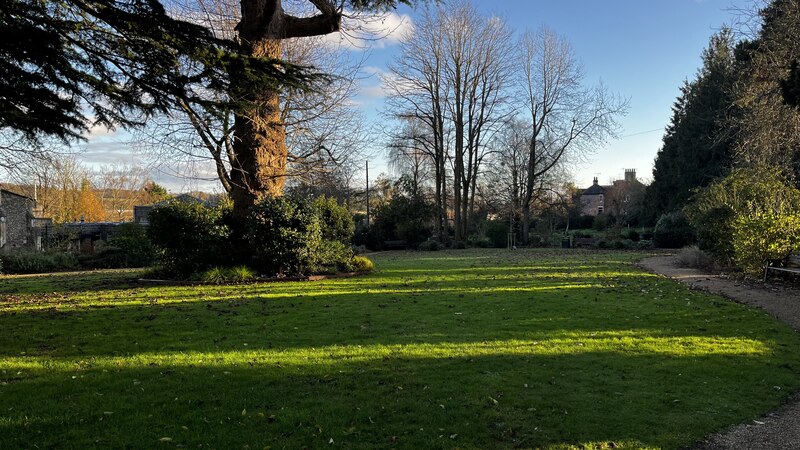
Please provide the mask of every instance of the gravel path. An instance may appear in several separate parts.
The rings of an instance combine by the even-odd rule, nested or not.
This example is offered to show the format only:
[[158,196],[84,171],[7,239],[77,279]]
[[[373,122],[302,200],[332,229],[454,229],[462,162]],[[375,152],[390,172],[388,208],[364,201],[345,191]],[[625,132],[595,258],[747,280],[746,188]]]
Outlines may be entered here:
[[[702,290],[722,295],[736,302],[760,308],[800,332],[800,290],[776,285],[750,285],[698,270],[678,267],[674,256],[658,256],[644,259],[638,264],[649,271],[663,275]],[[699,450],[800,449],[800,392],[796,392],[783,407],[751,422],[737,425],[723,432],[711,435],[692,448]]]

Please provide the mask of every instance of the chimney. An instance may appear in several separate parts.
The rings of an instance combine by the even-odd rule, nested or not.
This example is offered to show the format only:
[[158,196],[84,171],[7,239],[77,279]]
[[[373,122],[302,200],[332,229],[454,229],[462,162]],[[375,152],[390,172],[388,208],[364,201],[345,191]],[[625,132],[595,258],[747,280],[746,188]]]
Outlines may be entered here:
[[636,181],[636,170],[634,169],[625,169],[625,181],[628,182],[632,182]]
[[598,185],[598,179],[599,178],[595,177],[593,179],[593,185]]

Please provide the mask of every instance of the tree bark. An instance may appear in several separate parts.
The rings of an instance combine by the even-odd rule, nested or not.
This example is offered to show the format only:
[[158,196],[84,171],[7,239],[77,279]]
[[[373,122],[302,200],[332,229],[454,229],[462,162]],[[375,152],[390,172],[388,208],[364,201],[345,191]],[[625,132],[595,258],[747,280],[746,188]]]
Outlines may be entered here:
[[[232,94],[238,96],[245,106],[237,112],[234,122],[234,136],[230,194],[234,204],[234,216],[241,218],[246,216],[250,208],[264,197],[282,195],[285,182],[288,152],[286,144],[285,126],[282,119],[279,90],[269,89],[258,92],[248,89],[246,76],[232,80],[241,84],[234,86]],[[280,0],[241,0],[241,20],[237,27],[239,37],[246,52],[255,57],[282,59],[282,40],[291,37],[303,37],[327,34],[340,30],[341,15],[328,0],[316,0],[312,2],[321,12],[316,16],[299,18],[285,14]]]

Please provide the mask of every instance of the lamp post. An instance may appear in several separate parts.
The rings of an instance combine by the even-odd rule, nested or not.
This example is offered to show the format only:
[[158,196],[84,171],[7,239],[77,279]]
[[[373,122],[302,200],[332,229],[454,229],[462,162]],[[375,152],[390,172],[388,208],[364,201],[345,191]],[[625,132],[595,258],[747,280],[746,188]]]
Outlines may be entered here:
[[369,163],[368,159],[365,163],[366,171],[366,221],[367,229],[369,229],[370,221],[370,198],[369,175]]

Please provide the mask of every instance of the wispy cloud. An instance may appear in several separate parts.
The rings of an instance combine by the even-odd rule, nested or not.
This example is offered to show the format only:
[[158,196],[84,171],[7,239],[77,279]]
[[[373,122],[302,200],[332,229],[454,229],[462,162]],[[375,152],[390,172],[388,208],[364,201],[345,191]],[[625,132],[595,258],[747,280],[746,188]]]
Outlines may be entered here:
[[339,45],[354,50],[381,49],[396,44],[406,35],[413,32],[414,27],[413,21],[409,15],[392,12],[387,14],[375,15],[361,15],[353,19],[345,19],[341,32],[326,35],[323,41],[331,45]]

